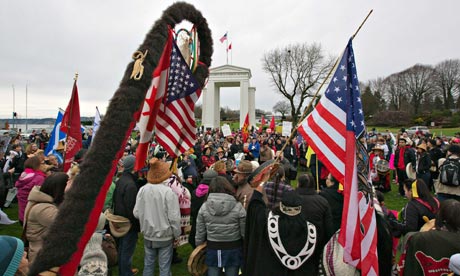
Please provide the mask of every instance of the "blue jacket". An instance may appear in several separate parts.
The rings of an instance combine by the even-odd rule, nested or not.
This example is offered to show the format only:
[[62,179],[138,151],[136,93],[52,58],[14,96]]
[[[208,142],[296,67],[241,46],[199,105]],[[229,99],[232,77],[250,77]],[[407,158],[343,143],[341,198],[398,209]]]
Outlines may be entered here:
[[254,143],[250,143],[249,145],[249,149],[251,153],[254,158],[254,159],[258,159],[260,155],[260,145],[258,141],[256,141],[255,145]]

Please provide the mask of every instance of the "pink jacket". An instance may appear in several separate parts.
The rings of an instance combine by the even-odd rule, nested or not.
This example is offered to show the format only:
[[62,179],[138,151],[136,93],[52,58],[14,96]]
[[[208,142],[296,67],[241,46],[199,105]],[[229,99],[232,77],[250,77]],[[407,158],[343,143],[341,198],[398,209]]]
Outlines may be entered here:
[[27,167],[16,182],[15,185],[18,190],[17,196],[18,200],[19,212],[19,220],[23,222],[24,220],[24,212],[28,202],[28,197],[30,192],[34,186],[41,186],[45,179],[45,174],[40,171],[35,171]]

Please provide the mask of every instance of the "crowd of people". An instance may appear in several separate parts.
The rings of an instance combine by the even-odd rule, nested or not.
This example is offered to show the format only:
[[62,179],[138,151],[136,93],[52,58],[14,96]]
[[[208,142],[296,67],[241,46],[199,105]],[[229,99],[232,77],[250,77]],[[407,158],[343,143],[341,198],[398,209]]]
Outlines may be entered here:
[[[308,144],[300,136],[291,141],[275,133],[270,134],[253,131],[244,142],[240,131],[226,137],[218,130],[205,130],[201,127],[195,145],[176,159],[171,159],[153,137],[145,167],[138,171],[134,171],[139,133],[127,141],[123,157],[119,160],[97,229],[85,249],[78,275],[107,275],[117,268],[119,275],[135,275],[140,271],[132,264],[140,232],[143,236],[144,254],[143,275],[154,275],[156,261],[161,276],[171,275],[172,264],[183,262],[177,251],[178,247],[188,243],[196,250],[206,249],[204,261],[208,268],[207,275],[341,275],[341,266],[348,266],[340,260],[325,252],[336,247],[336,237],[341,225],[344,200],[340,184],[313,154],[307,156]],[[370,131],[366,142],[369,153],[370,171],[369,181],[373,183],[378,209],[380,275],[390,275],[397,270],[406,275],[424,275],[435,267],[438,271],[459,273],[460,232],[460,138],[433,137],[419,133],[410,137],[403,129],[398,133]],[[73,179],[80,173],[79,164],[85,160],[86,149],[82,149],[74,158],[74,164],[68,172],[63,172],[56,156],[43,154],[44,145],[35,135],[22,144],[20,138],[12,139],[6,152],[1,155],[0,206],[10,206],[11,200],[7,199],[8,189],[17,188],[18,219],[24,230],[22,240],[17,237],[0,236],[0,242],[5,250],[0,253],[0,275],[27,275],[27,262],[33,262],[42,245],[48,228],[54,221],[60,205],[65,199],[66,190],[72,189]],[[408,201],[403,210],[388,210],[385,204],[385,193],[391,190],[392,181],[397,185],[399,195]],[[106,247],[107,240],[114,240],[116,247]],[[427,232],[419,231],[428,224]],[[296,180],[297,185],[291,185],[291,180]],[[396,262],[395,257],[400,255],[400,261]]]

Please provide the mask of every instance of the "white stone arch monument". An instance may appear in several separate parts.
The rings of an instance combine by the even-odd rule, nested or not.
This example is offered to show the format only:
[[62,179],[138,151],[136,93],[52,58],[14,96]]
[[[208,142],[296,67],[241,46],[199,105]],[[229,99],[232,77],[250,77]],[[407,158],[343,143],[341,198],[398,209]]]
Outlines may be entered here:
[[250,87],[249,81],[251,77],[251,71],[249,69],[227,64],[219,67],[211,68],[209,78],[207,85],[203,90],[202,124],[205,128],[215,128],[220,127],[220,87],[240,87],[240,129],[243,125],[246,116],[249,112],[249,126],[255,125],[255,87]]

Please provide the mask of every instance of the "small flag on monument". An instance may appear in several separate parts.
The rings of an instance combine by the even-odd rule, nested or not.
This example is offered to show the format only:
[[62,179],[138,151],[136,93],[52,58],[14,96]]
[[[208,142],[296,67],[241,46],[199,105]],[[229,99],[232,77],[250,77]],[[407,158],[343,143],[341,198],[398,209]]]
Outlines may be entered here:
[[227,36],[228,32],[227,32],[219,39],[222,44],[226,39],[227,41]]

